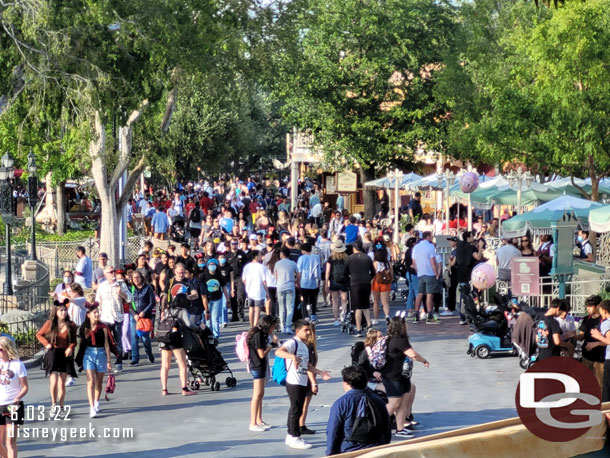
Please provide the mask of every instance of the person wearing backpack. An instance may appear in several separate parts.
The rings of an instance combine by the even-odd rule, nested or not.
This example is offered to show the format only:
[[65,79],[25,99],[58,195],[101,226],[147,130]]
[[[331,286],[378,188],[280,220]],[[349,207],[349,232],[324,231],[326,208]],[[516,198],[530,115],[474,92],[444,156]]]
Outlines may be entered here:
[[334,319],[334,326],[340,326],[342,320],[345,314],[348,300],[348,292],[349,286],[344,277],[344,268],[347,257],[345,245],[342,240],[338,239],[331,244],[331,254],[326,263],[325,274],[326,288],[330,293]]
[[200,207],[200,202],[196,199],[194,208],[190,212],[188,217],[189,225],[189,230],[193,244],[193,248],[196,252],[199,248],[199,239],[201,234],[202,228],[202,221],[203,213]]
[[391,427],[390,418],[383,400],[367,387],[367,375],[363,368],[356,366],[350,366],[342,369],[344,395],[334,402],[331,408],[327,428],[327,442],[326,455],[332,455],[379,446],[390,443],[391,439]]
[[253,379],[253,393],[251,403],[251,414],[249,430],[257,432],[266,431],[272,427],[263,421],[262,416],[262,405],[269,366],[268,359],[268,354],[273,348],[277,348],[278,338],[274,333],[277,322],[277,318],[268,315],[261,317],[256,327],[251,328],[248,333],[246,339],[248,354],[248,367]]
[[[285,442],[289,447],[297,449],[311,449],[311,444],[302,440],[299,422],[308,391],[308,382],[315,379],[313,375],[320,375],[324,381],[330,379],[330,372],[322,371],[314,367],[309,360],[309,349],[305,343],[311,334],[311,324],[305,320],[296,320],[295,325],[295,337],[288,340],[275,352],[275,356],[285,360],[287,372],[285,385],[290,402],[290,408],[288,414],[288,432]],[[317,394],[318,386],[314,381],[311,388],[313,394]]]
[[389,415],[395,415],[396,421],[396,435],[401,438],[412,438],[413,434],[409,431],[408,427],[415,423],[410,421],[405,424],[405,418],[411,418],[411,409],[415,394],[415,386],[411,382],[411,376],[412,362],[416,360],[423,363],[425,367],[429,367],[429,362],[412,348],[408,338],[406,323],[403,315],[392,317],[388,329],[387,358],[382,370],[382,379],[388,398],[387,410]]

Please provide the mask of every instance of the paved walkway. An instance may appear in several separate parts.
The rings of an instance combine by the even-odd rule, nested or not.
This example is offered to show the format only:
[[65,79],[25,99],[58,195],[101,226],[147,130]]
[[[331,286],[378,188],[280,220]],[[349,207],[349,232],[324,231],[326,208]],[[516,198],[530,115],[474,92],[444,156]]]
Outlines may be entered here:
[[[315,447],[305,451],[291,450],[284,445],[286,416],[289,404],[284,388],[270,382],[264,400],[263,414],[265,421],[275,426],[269,432],[255,433],[248,431],[252,379],[234,353],[234,335],[246,329],[245,323],[234,324],[223,330],[220,349],[238,380],[237,387],[230,389],[224,385],[224,374],[219,378],[223,383],[221,391],[201,390],[197,396],[185,397],[177,394],[161,397],[159,377],[159,362],[151,366],[147,361],[137,368],[129,368],[117,377],[117,389],[109,402],[101,401],[102,411],[99,417],[90,420],[85,388],[85,377],[80,377],[75,386],[68,388],[67,399],[72,408],[70,421],[30,421],[27,426],[57,428],[75,427],[85,428],[88,435],[90,425],[96,428],[95,435],[102,434],[101,428],[133,428],[135,438],[106,439],[101,437],[71,438],[63,441],[59,438],[23,438],[19,440],[21,457],[74,457],[91,456],[152,458],[157,457],[241,457],[264,456],[268,458],[289,456],[308,457],[325,456],[325,429],[331,404],[343,393],[339,370],[350,363],[350,348],[355,340],[332,326],[329,309],[322,309],[321,323],[318,327],[320,359],[318,367],[332,371],[333,379],[320,383],[320,394],[313,399],[307,422],[308,426],[319,431],[316,435],[308,437]],[[412,379],[418,388],[413,412],[425,428],[416,435],[421,436],[514,416],[514,395],[521,370],[515,357],[499,357],[486,360],[472,358],[466,354],[468,329],[459,325],[456,318],[448,318],[439,326],[422,324],[410,325],[409,331],[414,348],[431,362],[429,370],[417,362]],[[32,406],[49,405],[48,384],[39,369],[32,369],[29,375],[31,390],[25,401]],[[169,391],[178,394],[180,386],[175,366],[170,373]]]

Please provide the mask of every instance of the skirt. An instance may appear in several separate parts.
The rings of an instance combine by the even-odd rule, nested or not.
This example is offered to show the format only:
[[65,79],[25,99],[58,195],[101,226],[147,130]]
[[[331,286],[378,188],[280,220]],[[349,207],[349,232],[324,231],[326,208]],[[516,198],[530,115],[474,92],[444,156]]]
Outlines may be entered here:
[[49,376],[51,372],[68,373],[71,377],[76,378],[77,376],[74,364],[74,353],[68,357],[65,356],[65,348],[52,348],[46,352],[43,358],[43,363],[45,372],[45,376]]

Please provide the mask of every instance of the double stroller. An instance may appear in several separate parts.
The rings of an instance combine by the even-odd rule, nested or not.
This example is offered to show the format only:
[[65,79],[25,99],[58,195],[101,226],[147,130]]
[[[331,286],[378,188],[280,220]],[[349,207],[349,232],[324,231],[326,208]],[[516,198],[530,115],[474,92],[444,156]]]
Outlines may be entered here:
[[487,358],[494,354],[509,354],[514,355],[515,353],[511,340],[511,334],[505,314],[506,307],[502,300],[495,300],[498,304],[494,307],[489,307],[485,309],[478,309],[476,305],[470,285],[464,284],[460,286],[460,291],[464,305],[464,314],[471,330],[474,334],[467,339],[469,343],[467,353],[472,357],[476,356],[482,359]]
[[214,338],[211,330],[207,327],[203,328],[199,327],[196,328],[183,326],[183,346],[187,355],[188,376],[189,386],[192,390],[199,390],[202,385],[209,386],[212,391],[220,391],[220,382],[216,381],[216,376],[222,372],[228,372],[229,376],[226,378],[225,383],[227,387],[235,387],[237,382],[231,370],[219,351],[214,344]]

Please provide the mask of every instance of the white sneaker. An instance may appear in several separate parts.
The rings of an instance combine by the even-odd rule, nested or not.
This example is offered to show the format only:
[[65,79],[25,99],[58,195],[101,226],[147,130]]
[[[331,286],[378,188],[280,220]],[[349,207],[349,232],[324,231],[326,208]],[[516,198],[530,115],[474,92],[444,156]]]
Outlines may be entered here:
[[341,322],[337,320],[338,321],[334,321],[333,325],[336,327],[341,325]]
[[345,313],[346,312],[342,311],[340,313],[340,321],[343,322],[345,318]]
[[100,405],[99,401],[95,401],[94,405],[94,409],[99,413],[100,409]]
[[267,430],[263,425],[250,425],[249,427],[249,431],[258,432],[263,432]]
[[96,417],[98,413],[97,410],[93,407],[91,407],[90,410],[90,418],[92,418]]
[[440,316],[446,317],[449,316],[454,316],[454,312],[447,310],[440,312]]
[[69,387],[74,385],[75,383],[73,378],[72,377],[68,377],[66,382],[65,386]]
[[376,325],[378,324],[378,320],[373,319],[371,323],[372,325]]
[[303,440],[299,437],[295,437],[289,436],[289,439],[287,436],[287,445],[292,448],[297,449],[309,449],[313,446],[311,444]]
[[288,434],[286,437],[285,441],[285,445],[290,445],[296,438]]

